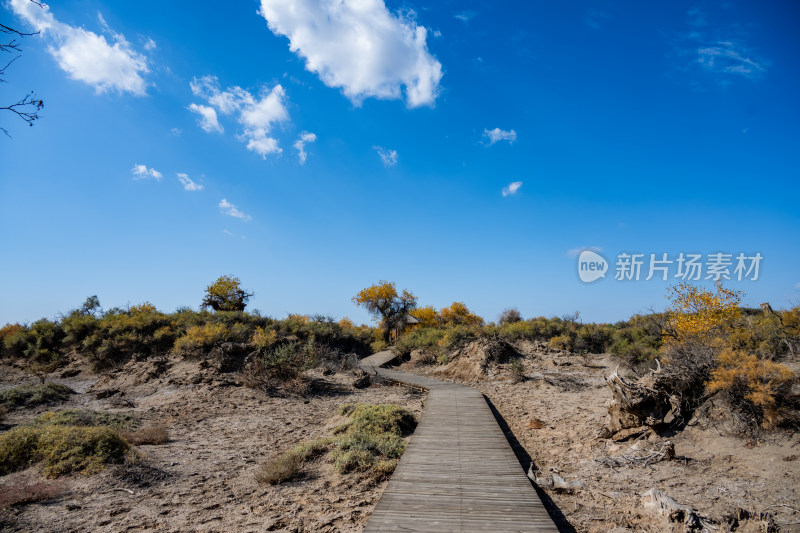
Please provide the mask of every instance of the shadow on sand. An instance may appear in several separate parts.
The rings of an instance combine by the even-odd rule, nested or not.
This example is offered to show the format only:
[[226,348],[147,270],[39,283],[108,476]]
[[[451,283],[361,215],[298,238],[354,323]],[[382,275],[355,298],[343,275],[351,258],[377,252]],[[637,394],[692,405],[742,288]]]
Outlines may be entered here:
[[[486,401],[524,471],[527,472],[532,462],[531,458],[524,448],[519,442],[502,416],[488,397],[484,396]],[[564,515],[548,495],[529,479],[529,481],[544,505],[549,515],[561,533],[576,533],[575,528],[569,523]]]

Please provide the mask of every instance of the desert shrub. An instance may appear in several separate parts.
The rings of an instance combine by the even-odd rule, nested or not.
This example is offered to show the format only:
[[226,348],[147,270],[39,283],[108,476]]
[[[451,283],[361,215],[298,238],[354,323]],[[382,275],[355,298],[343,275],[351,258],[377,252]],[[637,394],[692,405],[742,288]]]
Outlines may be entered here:
[[572,350],[573,346],[573,339],[568,335],[560,335],[551,338],[548,343],[548,348],[555,350],[563,350],[568,351]]
[[517,382],[525,380],[525,368],[522,359],[518,358],[511,359],[509,366],[509,370],[512,375],[512,379]]
[[43,318],[35,322],[28,328],[27,334],[27,345],[24,350],[24,356],[31,363],[37,363],[43,365],[52,365],[53,368],[61,362],[61,342],[65,335],[59,323],[52,321]]
[[297,379],[303,371],[313,366],[315,362],[313,358],[313,346],[306,345],[300,346],[295,343],[281,343],[262,352],[257,352],[245,366],[244,371],[246,384],[251,387],[269,391],[273,391]]
[[259,469],[256,474],[257,481],[269,484],[277,484],[294,479],[301,473],[302,467],[305,463],[326,452],[330,443],[330,439],[320,439],[299,444],[287,451],[272,457],[265,462]]
[[31,406],[35,406],[47,403],[53,403],[67,400],[74,391],[70,388],[63,385],[50,383],[35,385],[22,385],[0,391],[0,403],[7,408],[24,405]]
[[3,509],[15,506],[20,506],[56,498],[63,494],[64,490],[64,485],[62,481],[19,480],[19,481],[7,483],[0,487],[0,509]]
[[8,412],[7,408],[4,406],[0,405],[0,422],[2,422],[5,418]]
[[159,353],[165,353],[172,348],[175,338],[175,328],[170,316],[160,312],[148,302],[126,310],[120,309],[109,310],[98,322],[96,330],[84,339],[79,351],[87,357],[94,370],[99,370],[115,366],[133,357],[146,358]]
[[498,333],[510,341],[522,340],[537,341],[549,341],[551,338],[565,334],[567,330],[567,326],[561,318],[553,318],[537,317],[529,320],[524,320],[513,322],[505,323],[500,326]]
[[408,355],[413,349],[420,349],[429,353],[438,353],[440,344],[447,335],[446,330],[428,327],[416,329],[402,336],[397,343],[396,347],[402,355]]
[[14,324],[7,324],[2,328],[0,328],[0,357],[19,358],[23,357],[26,348],[29,342],[28,335],[28,330],[27,326],[16,323]]
[[156,445],[163,444],[169,441],[169,433],[167,429],[164,425],[156,423],[157,424],[151,424],[135,430],[129,430],[122,433],[124,439],[131,444],[136,445]]
[[650,317],[635,316],[630,321],[618,323],[611,334],[609,351],[614,355],[623,359],[628,366],[636,371],[643,368],[657,356],[662,343],[661,329],[656,318]]
[[101,470],[106,463],[122,463],[130,448],[127,442],[111,428],[103,426],[89,427],[49,425],[31,425],[17,427],[0,436],[0,475],[26,468],[37,461],[44,461],[44,472],[49,477],[55,477],[73,472],[88,474]]
[[731,345],[734,349],[756,354],[761,358],[778,358],[796,355],[800,350],[800,306],[796,308],[780,312],[764,313],[759,309],[745,314],[742,321],[732,330],[729,337]]
[[366,473],[374,482],[383,479],[393,471],[397,464],[397,460],[405,449],[404,436],[413,431],[416,423],[412,414],[399,406],[388,404],[373,405],[365,404],[345,404],[340,407],[338,414],[349,417],[349,421],[333,430],[337,437],[320,439],[300,444],[267,460],[256,474],[256,479],[262,483],[276,484],[295,479],[300,475],[304,464],[323,454],[330,452],[335,470],[342,474],[353,472]]
[[198,356],[208,351],[217,344],[227,340],[230,333],[229,329],[223,323],[207,323],[202,326],[192,326],[187,329],[186,334],[175,340],[173,349],[177,353],[184,355]]
[[412,431],[416,424],[413,414],[398,406],[389,404],[370,405],[366,404],[345,404],[339,408],[339,415],[349,416],[350,420],[334,431],[340,435],[334,440],[336,447],[332,455],[336,470],[341,473],[356,471],[363,472],[372,470],[372,479],[378,479],[390,474],[396,464],[395,460],[400,457],[405,449],[405,443],[402,437]]
[[257,350],[267,350],[273,346],[277,341],[277,332],[273,329],[268,329],[258,326],[251,337],[251,342]]
[[463,347],[471,341],[479,337],[481,333],[481,329],[474,327],[470,327],[463,325],[458,325],[445,330],[445,336],[437,343],[441,348],[452,351]]
[[98,325],[98,320],[93,314],[86,315],[82,314],[78,311],[74,311],[66,317],[62,319],[61,324],[65,334],[63,341],[64,347],[80,347],[85,339],[95,331]]
[[797,375],[786,365],[758,357],[757,355],[727,348],[718,355],[718,366],[712,371],[708,386],[709,391],[723,394],[736,409],[747,417],[747,422],[769,428],[773,428],[787,419],[786,408],[792,406],[788,398],[792,384],[797,381]]
[[573,350],[577,353],[602,353],[606,352],[610,344],[613,333],[613,328],[607,326],[594,324],[584,324],[577,329]]
[[100,302],[96,295],[88,297],[80,307],[74,310],[60,321],[65,334],[63,341],[64,347],[79,347],[87,336],[92,334],[97,327],[98,321],[96,314],[100,312]]
[[517,308],[507,308],[499,315],[498,319],[498,323],[501,327],[506,324],[511,324],[516,323],[522,321],[522,316]]

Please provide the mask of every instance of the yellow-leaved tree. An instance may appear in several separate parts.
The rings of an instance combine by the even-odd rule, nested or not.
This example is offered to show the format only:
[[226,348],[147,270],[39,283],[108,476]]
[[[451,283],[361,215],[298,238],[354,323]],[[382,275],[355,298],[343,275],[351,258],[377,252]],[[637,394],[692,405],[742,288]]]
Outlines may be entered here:
[[671,303],[667,310],[667,321],[664,330],[665,341],[661,351],[667,364],[665,380],[682,399],[696,402],[704,398],[706,393],[719,394],[726,398],[738,418],[752,428],[760,424],[765,427],[776,426],[783,418],[781,400],[786,397],[796,376],[788,366],[771,360],[775,354],[756,354],[736,346],[736,341],[747,328],[739,305],[742,292],[726,289],[719,279],[711,290],[684,283],[672,288],[669,295]]
[[383,336],[383,341],[388,344],[390,342],[392,329],[401,331],[405,326],[409,313],[416,308],[417,300],[414,294],[405,289],[399,294],[394,283],[382,280],[375,284],[362,290],[351,299],[356,305],[364,307],[375,319],[379,321]]
[[671,288],[668,297],[671,303],[667,310],[668,323],[665,329],[666,342],[697,342],[710,343],[716,338],[726,335],[734,326],[741,313],[739,306],[741,299],[741,292],[724,288],[720,280],[716,280],[714,290],[710,290],[687,283],[683,283]]
[[210,307],[216,311],[244,311],[248,300],[255,294],[244,290],[238,277],[227,275],[223,275],[206,288],[206,295],[200,305],[204,308]]
[[411,315],[418,320],[418,323],[413,325],[413,329],[428,328],[438,328],[441,324],[441,318],[435,307],[431,306],[426,306],[417,308],[411,311]]
[[443,308],[440,312],[442,322],[447,327],[462,325],[470,327],[478,327],[483,325],[484,321],[481,317],[472,313],[463,302],[453,302],[449,307]]

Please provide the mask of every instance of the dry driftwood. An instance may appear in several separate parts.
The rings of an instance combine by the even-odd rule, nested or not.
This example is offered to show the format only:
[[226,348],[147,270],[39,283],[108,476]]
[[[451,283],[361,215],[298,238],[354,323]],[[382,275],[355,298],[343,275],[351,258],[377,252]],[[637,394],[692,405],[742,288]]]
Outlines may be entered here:
[[647,426],[651,427],[672,422],[674,418],[673,410],[677,408],[676,399],[672,398],[662,388],[658,387],[658,379],[662,369],[657,360],[658,368],[636,382],[629,383],[618,374],[619,366],[605,379],[612,392],[613,400],[609,408],[609,415],[608,426],[601,436],[609,437],[623,430]]
[[707,532],[716,531],[718,528],[712,525],[706,518],[701,516],[695,511],[689,508],[679,504],[665,493],[654,488],[652,488],[642,494],[642,503],[644,508],[656,511],[660,515],[668,517],[669,521],[683,523],[687,532]]
[[673,442],[667,441],[649,449],[641,447],[638,442],[630,447],[625,453],[617,457],[610,457],[597,458],[594,460],[596,464],[612,468],[616,468],[624,466],[647,466],[661,461],[673,459],[675,452]]
[[576,481],[568,482],[556,474],[544,475],[538,476],[534,468],[532,463],[526,476],[540,487],[545,488],[551,488],[557,491],[567,491],[571,492],[584,487],[584,483],[580,481]]

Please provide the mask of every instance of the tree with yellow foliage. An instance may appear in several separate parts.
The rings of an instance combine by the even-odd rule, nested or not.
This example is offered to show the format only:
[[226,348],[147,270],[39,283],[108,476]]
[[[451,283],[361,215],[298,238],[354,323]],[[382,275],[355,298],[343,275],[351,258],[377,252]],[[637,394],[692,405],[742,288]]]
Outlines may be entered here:
[[211,307],[215,311],[244,311],[248,301],[255,293],[243,291],[239,278],[227,275],[223,275],[206,288],[206,295],[203,300],[201,306],[205,308]]
[[668,342],[710,342],[715,338],[728,333],[741,315],[739,304],[741,300],[741,292],[724,288],[721,280],[717,280],[713,291],[687,283],[682,283],[670,289],[668,296],[672,303],[667,309],[668,324],[665,333]]
[[472,313],[463,302],[454,302],[448,307],[444,308],[439,312],[443,323],[447,327],[462,325],[469,327],[479,327],[483,325],[484,321],[481,317]]
[[414,294],[405,289],[399,294],[394,283],[382,280],[375,284],[362,290],[351,299],[355,305],[364,307],[375,319],[380,321],[384,342],[389,343],[392,329],[402,329],[405,325],[405,321],[409,313],[416,308],[417,300]]
[[413,325],[413,329],[430,328],[437,328],[441,326],[441,318],[435,307],[431,306],[424,306],[426,307],[415,308],[410,314],[419,321],[418,323]]

